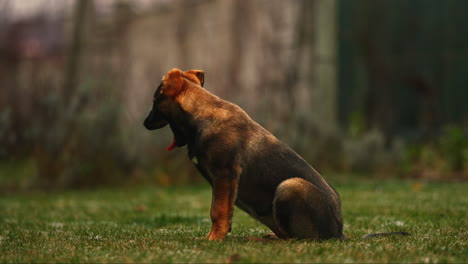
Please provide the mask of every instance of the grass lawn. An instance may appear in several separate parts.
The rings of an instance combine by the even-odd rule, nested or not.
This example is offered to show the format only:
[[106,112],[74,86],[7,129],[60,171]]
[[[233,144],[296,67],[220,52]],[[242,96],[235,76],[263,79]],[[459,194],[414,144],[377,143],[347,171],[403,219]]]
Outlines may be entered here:
[[[333,240],[319,243],[299,240],[263,242],[248,240],[252,236],[259,237],[269,233],[268,229],[258,223],[236,207],[232,231],[223,243],[210,242],[203,239],[210,227],[209,213],[211,194],[208,185],[162,188],[150,187],[72,192],[7,195],[0,196],[0,262],[6,263],[25,262],[121,262],[215,262],[219,263],[234,262],[292,263],[297,262],[370,262],[374,263],[389,262],[468,262],[468,183],[430,183],[395,180],[388,181],[366,180],[337,180],[332,182],[342,197],[343,203],[344,231],[349,239],[343,242]],[[407,237],[399,236],[365,239],[358,238],[366,233],[403,230],[412,233]]]

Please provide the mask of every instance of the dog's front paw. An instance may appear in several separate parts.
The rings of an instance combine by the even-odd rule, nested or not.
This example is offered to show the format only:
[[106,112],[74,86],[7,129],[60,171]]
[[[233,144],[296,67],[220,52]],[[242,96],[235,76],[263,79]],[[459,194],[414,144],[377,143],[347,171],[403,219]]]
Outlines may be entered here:
[[226,234],[225,234],[214,232],[213,231],[208,234],[207,239],[211,241],[221,241],[225,238]]
[[278,240],[280,239],[277,235],[273,233],[270,233],[262,237],[263,239],[274,240]]

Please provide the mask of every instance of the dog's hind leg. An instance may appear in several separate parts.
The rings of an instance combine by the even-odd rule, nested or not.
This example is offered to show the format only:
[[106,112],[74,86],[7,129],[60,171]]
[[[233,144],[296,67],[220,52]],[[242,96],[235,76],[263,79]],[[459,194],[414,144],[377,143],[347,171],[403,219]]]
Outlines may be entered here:
[[285,239],[289,238],[289,235],[283,230],[278,226],[272,215],[267,216],[257,217],[257,221],[258,219],[260,222],[268,227],[272,230],[274,234],[269,234],[265,237],[270,238],[274,238],[275,236],[278,238]]
[[291,238],[305,238],[317,240],[322,240],[332,238],[342,238],[342,221],[339,205],[330,195],[313,184],[301,178],[292,178],[284,181],[277,187],[273,204],[273,216],[276,226]]

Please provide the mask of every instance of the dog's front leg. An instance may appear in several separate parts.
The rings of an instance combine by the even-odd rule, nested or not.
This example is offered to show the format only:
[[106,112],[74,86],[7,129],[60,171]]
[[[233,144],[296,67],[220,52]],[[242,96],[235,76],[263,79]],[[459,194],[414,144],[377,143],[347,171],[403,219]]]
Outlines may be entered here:
[[235,201],[237,192],[238,182],[238,177],[232,178],[223,175],[214,178],[212,186],[212,196],[211,213],[212,227],[210,232],[207,238],[210,240],[222,240],[230,230],[231,226],[234,206]]

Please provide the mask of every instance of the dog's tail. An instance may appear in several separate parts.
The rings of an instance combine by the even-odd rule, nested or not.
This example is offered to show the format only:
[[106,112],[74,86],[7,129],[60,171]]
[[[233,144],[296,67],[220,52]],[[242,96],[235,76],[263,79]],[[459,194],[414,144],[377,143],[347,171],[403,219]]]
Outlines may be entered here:
[[410,234],[411,233],[400,231],[398,232],[392,232],[374,233],[368,234],[361,237],[361,239],[365,239],[379,237],[383,236],[398,235],[409,236]]

